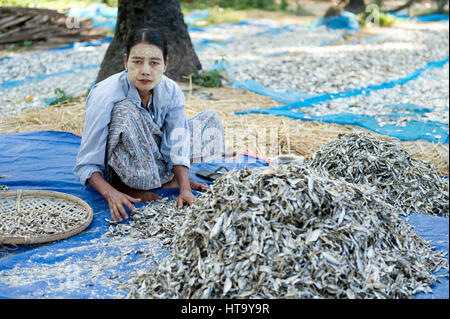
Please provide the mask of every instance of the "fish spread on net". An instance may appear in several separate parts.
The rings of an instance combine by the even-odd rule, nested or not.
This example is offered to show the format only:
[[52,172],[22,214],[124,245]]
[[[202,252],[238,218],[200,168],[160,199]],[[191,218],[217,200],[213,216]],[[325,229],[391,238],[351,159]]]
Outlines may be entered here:
[[407,214],[413,212],[434,215],[449,215],[449,180],[440,177],[432,164],[421,160],[415,159],[399,145],[392,141],[387,141],[377,138],[370,134],[358,133],[340,134],[338,138],[322,146],[317,152],[313,154],[309,163],[313,167],[318,170],[323,170],[333,177],[343,177],[346,181],[359,184],[364,183],[374,186],[381,192],[385,200],[399,209],[400,213]]
[[[129,298],[408,298],[421,291],[431,291],[430,285],[438,279],[433,273],[441,268],[449,268],[444,252],[433,251],[428,242],[414,232],[399,217],[394,207],[388,204],[371,188],[366,185],[351,184],[342,179],[335,179],[311,169],[306,162],[294,162],[286,166],[228,172],[213,185],[189,207],[183,209],[181,218],[170,224],[167,233],[174,236],[170,249],[170,254],[152,269],[143,269],[137,272],[126,285],[130,288]],[[167,216],[152,221],[153,212],[144,220],[156,230],[168,215],[179,216],[174,212],[166,213],[164,205],[172,204],[160,202],[159,213]],[[152,211],[150,203],[143,211]]]

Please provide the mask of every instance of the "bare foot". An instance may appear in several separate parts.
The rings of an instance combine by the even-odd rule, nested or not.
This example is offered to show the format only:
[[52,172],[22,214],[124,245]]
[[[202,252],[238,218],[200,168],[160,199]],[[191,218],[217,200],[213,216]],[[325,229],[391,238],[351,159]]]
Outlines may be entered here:
[[174,178],[170,181],[162,185],[160,188],[163,189],[177,188],[179,187],[178,183],[176,179],[176,177],[172,177]]
[[[202,183],[197,182],[193,180],[189,180],[190,182],[190,186],[192,190],[200,191],[204,191],[208,190],[208,184]],[[177,183],[176,177],[172,177],[174,178],[170,181],[166,183],[161,186],[161,189],[178,188],[179,186],[178,181]]]
[[193,180],[190,180],[191,189],[193,190],[200,191],[207,191],[209,186],[205,183],[200,183]]
[[140,198],[141,200],[141,202],[146,203],[151,201],[156,200],[162,199],[162,197],[158,195],[157,194],[147,190],[140,190],[129,188],[131,189],[127,190],[121,191],[135,198]]
[[150,202],[151,201],[155,200],[162,199],[162,197],[148,190],[141,190],[132,188],[123,183],[118,176],[115,176],[113,180],[112,186],[114,187],[119,191],[128,195],[135,198],[140,198],[142,203]]

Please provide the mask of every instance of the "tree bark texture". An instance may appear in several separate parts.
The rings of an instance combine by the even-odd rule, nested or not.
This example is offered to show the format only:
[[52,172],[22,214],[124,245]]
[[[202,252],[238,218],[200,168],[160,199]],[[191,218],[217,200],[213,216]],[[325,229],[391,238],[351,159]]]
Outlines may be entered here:
[[97,77],[96,82],[97,83],[114,74],[124,70],[123,55],[125,53],[127,38],[131,31],[138,28],[149,27],[157,29],[163,32],[167,36],[169,64],[165,75],[176,81],[186,81],[186,77],[193,72],[198,72],[202,67],[193,47],[187,28],[183,18],[180,5],[178,0],[118,0],[118,14],[116,27],[114,37],[107,50]]
[[407,8],[411,6],[416,2],[418,2],[418,0],[410,0],[405,3],[393,9],[388,11],[389,12],[396,12]]
[[348,4],[344,7],[344,10],[357,14],[363,12],[365,8],[365,1],[363,0],[349,0]]
[[448,0],[437,0],[437,4],[438,8],[437,9],[437,13],[442,13],[440,14],[444,13],[444,10],[445,6],[448,2]]

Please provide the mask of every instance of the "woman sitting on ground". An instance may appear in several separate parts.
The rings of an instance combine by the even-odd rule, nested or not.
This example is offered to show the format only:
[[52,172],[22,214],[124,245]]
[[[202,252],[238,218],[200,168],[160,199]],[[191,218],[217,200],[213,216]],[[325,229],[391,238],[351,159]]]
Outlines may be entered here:
[[208,188],[207,184],[199,183],[189,179],[189,170],[191,162],[202,162],[223,155],[225,147],[222,126],[214,111],[204,111],[187,120],[185,114],[185,99],[182,91],[177,83],[163,75],[167,68],[168,62],[167,43],[162,33],[154,29],[148,28],[137,30],[129,37],[124,58],[125,70],[111,76],[95,85],[87,96],[84,129],[74,172],[83,186],[92,185],[108,202],[111,216],[114,221],[121,221],[128,218],[124,205],[134,212],[133,203],[146,202],[162,198],[152,191],[159,189],[179,187],[178,207],[182,207],[184,203],[192,204],[194,197],[192,190],[204,191]]

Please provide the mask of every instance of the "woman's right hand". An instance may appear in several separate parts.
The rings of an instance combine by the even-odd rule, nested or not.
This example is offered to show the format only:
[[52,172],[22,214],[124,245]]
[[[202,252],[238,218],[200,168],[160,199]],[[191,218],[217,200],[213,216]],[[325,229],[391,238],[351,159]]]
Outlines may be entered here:
[[[99,172],[94,172],[88,180],[88,183],[98,191],[108,202],[111,218],[115,221],[119,222],[123,220],[123,218],[128,219],[128,215],[124,207],[125,204],[130,210],[132,214],[136,211],[132,203],[144,203],[156,200],[163,198],[162,197],[150,191],[140,191],[132,193],[133,196],[128,195],[127,193],[126,186],[122,185],[126,189],[119,188],[121,191],[107,182]],[[139,198],[132,197],[139,196]]]
[[126,205],[130,210],[134,214],[135,208],[132,203],[140,203],[142,199],[132,197],[113,188],[107,192],[105,198],[107,199],[110,210],[111,217],[114,221],[118,222],[123,221],[122,216],[125,220],[128,219],[128,215],[125,210],[124,205]]

